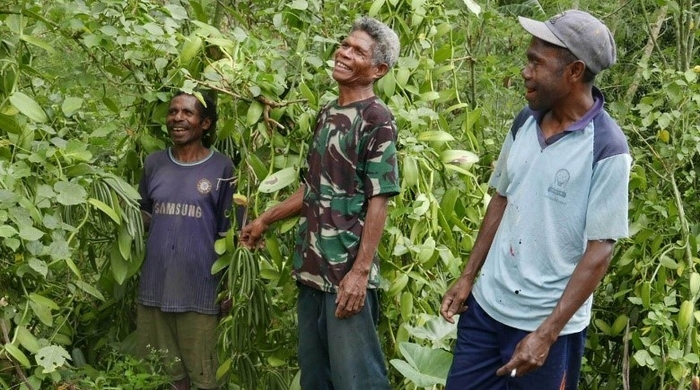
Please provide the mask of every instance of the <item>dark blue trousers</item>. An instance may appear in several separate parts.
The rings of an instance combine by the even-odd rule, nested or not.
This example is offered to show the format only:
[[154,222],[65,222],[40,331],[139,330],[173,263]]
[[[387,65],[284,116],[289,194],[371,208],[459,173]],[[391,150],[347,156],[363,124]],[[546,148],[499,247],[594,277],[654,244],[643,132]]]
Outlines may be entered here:
[[550,349],[544,366],[521,377],[497,376],[496,371],[510,360],[517,344],[531,332],[516,329],[503,324],[490,317],[479,305],[471,295],[466,301],[467,309],[460,317],[458,323],[458,336],[455,348],[453,362],[447,379],[446,390],[577,390],[584,346],[586,330],[570,335],[560,336]]

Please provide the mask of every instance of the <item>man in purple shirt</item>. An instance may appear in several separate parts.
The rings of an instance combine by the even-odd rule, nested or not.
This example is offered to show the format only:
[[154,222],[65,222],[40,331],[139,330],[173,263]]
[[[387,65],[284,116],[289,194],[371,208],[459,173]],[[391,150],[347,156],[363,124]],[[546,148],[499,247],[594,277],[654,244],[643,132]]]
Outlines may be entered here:
[[220,277],[211,274],[211,267],[217,258],[214,248],[214,241],[231,227],[227,213],[230,209],[235,188],[233,184],[233,164],[230,158],[209,149],[217,121],[216,102],[205,94],[203,102],[191,94],[179,93],[171,100],[166,120],[166,126],[173,144],[170,148],[153,153],[146,158],[144,172],[139,186],[142,214],[149,233],[146,250],[146,258],[142,268],[138,296],[138,309],[137,324],[140,349],[167,350],[166,363],[176,389],[190,389],[191,384],[200,389],[217,389],[216,374],[217,367],[216,344],[219,307],[216,302],[216,292]]

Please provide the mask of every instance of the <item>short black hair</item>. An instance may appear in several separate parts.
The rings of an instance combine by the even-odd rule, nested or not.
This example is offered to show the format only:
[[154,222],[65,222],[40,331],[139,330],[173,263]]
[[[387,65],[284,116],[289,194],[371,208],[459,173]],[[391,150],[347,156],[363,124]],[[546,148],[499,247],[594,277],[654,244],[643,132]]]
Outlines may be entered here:
[[[572,62],[581,60],[573,54],[569,49],[561,47],[555,45],[551,45],[558,49],[559,54],[558,56],[562,67]],[[595,75],[586,65],[584,73],[583,78],[584,83],[589,84],[593,83],[595,79]]]

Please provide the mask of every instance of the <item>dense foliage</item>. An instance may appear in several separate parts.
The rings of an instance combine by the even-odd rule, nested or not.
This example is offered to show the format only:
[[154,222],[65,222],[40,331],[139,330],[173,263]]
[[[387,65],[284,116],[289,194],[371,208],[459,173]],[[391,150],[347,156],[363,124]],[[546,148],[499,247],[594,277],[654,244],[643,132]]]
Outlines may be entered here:
[[[581,386],[585,389],[685,389],[700,367],[698,330],[700,207],[697,195],[700,146],[700,65],[693,64],[700,15],[692,1],[626,2],[572,2],[436,0],[378,0],[360,3],[314,0],[275,1],[6,0],[0,9],[0,388],[42,389],[153,388],[166,381],[155,352],[144,362],[130,356],[134,327],[134,292],[145,247],[135,188],[145,155],[168,145],[163,123],[172,90],[212,89],[219,94],[220,120],[215,147],[236,160],[240,203],[248,204],[248,215],[256,215],[295,190],[316,111],[337,94],[330,73],[333,50],[356,16],[370,14],[392,26],[401,37],[402,49],[398,65],[376,85],[376,92],[389,104],[398,122],[402,193],[392,200],[389,220],[379,251],[383,265],[381,336],[395,389],[441,388],[450,362],[454,328],[438,318],[440,298],[470,252],[489,194],[485,182],[512,117],[524,103],[519,73],[529,38],[516,23],[515,14],[542,19],[568,7],[582,8],[602,17],[617,36],[619,65],[597,77],[610,111],[628,135],[634,159],[630,208],[631,238],[619,243],[609,272],[597,292]],[[233,298],[233,310],[221,320],[219,375],[233,388],[298,389],[294,306],[296,288],[290,276],[290,255],[295,219],[277,225],[266,238],[266,248],[253,253],[236,247],[234,230],[215,247],[221,255],[213,270],[228,273],[221,295]]]

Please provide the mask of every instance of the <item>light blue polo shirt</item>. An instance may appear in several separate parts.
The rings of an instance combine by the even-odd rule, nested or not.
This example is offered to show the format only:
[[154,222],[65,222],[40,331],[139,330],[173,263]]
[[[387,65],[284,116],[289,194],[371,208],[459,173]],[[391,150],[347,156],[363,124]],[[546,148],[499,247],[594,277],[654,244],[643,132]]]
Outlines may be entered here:
[[[474,297],[488,314],[503,324],[526,331],[534,331],[552,313],[585,249],[588,240],[618,239],[628,236],[628,187],[631,159],[626,139],[620,128],[603,108],[604,100],[601,92],[594,87],[595,104],[579,121],[573,124],[564,132],[545,141],[538,123],[545,113],[532,111],[526,108],[518,115],[504,143],[490,183],[508,202],[493,242],[473,290]],[[587,326],[590,320],[592,297],[589,297],[564,328],[561,335],[579,332]]]

